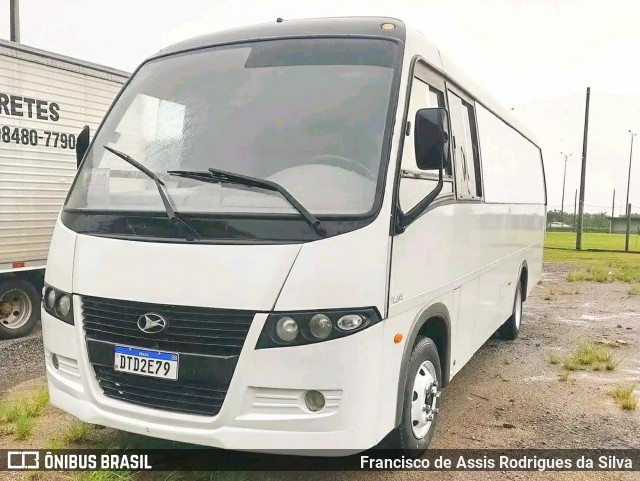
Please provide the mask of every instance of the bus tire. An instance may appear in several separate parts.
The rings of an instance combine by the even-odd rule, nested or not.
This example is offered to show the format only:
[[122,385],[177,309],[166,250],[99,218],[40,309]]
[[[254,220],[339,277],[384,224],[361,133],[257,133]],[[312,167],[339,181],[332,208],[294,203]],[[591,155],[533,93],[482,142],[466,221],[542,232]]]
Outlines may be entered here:
[[428,447],[432,439],[440,405],[440,395],[442,391],[442,371],[437,348],[435,344],[430,338],[423,337],[418,339],[412,351],[409,361],[403,400],[403,408],[401,422],[393,434],[392,447],[405,451],[407,455],[414,457],[421,455]]
[[13,278],[0,283],[0,339],[10,339],[22,337],[30,333],[35,326],[40,316],[40,297],[34,285],[26,280]]
[[514,304],[512,314],[499,329],[498,333],[500,338],[508,340],[514,340],[518,337],[521,325],[522,317],[522,306],[523,302],[522,291],[522,282],[519,282],[516,288],[514,299]]

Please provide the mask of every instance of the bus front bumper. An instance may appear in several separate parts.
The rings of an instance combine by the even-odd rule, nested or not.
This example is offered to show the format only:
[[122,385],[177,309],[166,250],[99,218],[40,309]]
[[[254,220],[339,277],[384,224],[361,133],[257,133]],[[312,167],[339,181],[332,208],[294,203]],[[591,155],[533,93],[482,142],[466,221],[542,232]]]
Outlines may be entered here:
[[[394,428],[399,367],[390,365],[384,351],[396,347],[391,342],[382,344],[385,323],[379,323],[355,335],[313,345],[257,350],[253,348],[267,315],[257,313],[247,338],[222,407],[216,416],[192,415],[161,410],[106,397],[96,380],[93,368],[89,362],[81,322],[72,327],[42,311],[42,320],[47,374],[51,403],[83,421],[125,431],[169,440],[243,451],[264,451],[306,455],[305,450],[329,450],[326,455],[350,454],[375,446]],[[304,401],[307,390],[316,390],[325,394],[326,407],[318,412],[310,412]]]

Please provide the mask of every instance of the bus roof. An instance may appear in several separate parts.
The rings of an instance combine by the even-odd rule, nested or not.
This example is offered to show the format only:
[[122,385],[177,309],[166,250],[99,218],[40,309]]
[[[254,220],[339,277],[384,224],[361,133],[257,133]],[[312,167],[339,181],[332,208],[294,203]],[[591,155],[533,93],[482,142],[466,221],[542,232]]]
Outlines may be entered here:
[[[240,27],[207,34],[189,39],[169,46],[158,52],[152,58],[205,47],[258,40],[285,38],[320,37],[327,36],[384,37],[401,41],[406,45],[405,58],[420,55],[434,68],[444,74],[448,79],[466,92],[533,143],[538,145],[534,137],[510,110],[504,107],[443,54],[416,28],[407,26],[402,20],[391,17],[330,17],[322,18],[295,20],[274,20],[273,22]],[[382,25],[389,23],[394,24],[396,29],[382,29]]]

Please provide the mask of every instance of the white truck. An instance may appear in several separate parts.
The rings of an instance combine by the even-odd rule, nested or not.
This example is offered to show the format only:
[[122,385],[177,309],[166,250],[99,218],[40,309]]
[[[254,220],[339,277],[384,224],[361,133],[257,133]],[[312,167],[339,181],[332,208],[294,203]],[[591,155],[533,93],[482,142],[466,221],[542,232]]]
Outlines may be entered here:
[[110,104],[130,74],[121,71],[36,49],[13,42],[0,40],[0,339],[20,337],[30,333],[40,317],[39,303],[49,245],[55,222],[77,168],[75,149],[78,135],[85,125],[94,132]]

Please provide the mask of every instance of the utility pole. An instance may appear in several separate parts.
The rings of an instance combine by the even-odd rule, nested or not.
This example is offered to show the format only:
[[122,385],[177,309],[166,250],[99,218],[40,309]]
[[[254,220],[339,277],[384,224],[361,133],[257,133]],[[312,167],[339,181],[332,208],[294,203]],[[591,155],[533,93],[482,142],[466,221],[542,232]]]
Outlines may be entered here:
[[563,185],[562,195],[561,214],[561,222],[564,222],[564,206],[565,192],[566,174],[566,170],[568,157],[569,157],[573,154],[566,154],[562,152],[561,153],[564,157],[564,164]]
[[20,41],[20,33],[19,10],[19,0],[10,0],[10,40],[19,43]]
[[608,233],[612,233],[612,231],[613,219],[615,215],[615,187],[613,190],[612,210],[612,211],[610,223],[610,232]]
[[590,87],[588,87],[586,93],[585,119],[583,139],[582,162],[581,169],[580,192],[578,217],[577,220],[578,225],[576,243],[576,250],[582,250],[582,232],[583,224],[584,204],[585,190],[586,168],[587,151],[588,129],[590,94]]
[[629,199],[630,187],[630,182],[632,161],[633,145],[633,141],[636,134],[629,130],[631,138],[628,175],[628,183],[627,188],[626,201],[625,205],[627,206],[627,232],[625,242],[625,251],[629,251],[629,238],[630,218],[631,214],[630,209]]
[[626,224],[625,243],[625,252],[629,252],[630,229],[631,213],[631,208],[632,208],[631,204],[627,204],[627,220]]
[[573,224],[574,229],[576,226],[576,221],[577,203],[577,189],[575,190],[574,199],[574,205]]

